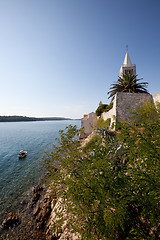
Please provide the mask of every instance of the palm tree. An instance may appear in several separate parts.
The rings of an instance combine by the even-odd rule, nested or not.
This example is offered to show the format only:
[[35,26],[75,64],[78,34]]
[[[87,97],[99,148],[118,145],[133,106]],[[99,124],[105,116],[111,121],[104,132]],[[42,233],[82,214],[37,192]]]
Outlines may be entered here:
[[112,86],[107,94],[111,94],[110,95],[108,98],[112,97],[111,102],[113,101],[114,97],[117,92],[121,92],[138,93],[148,93],[148,90],[146,88],[148,84],[147,82],[143,82],[139,83],[138,81],[142,80],[142,77],[141,79],[137,79],[137,75],[132,75],[134,74],[125,73],[127,74],[123,74],[122,77],[119,77],[117,83],[112,84]]

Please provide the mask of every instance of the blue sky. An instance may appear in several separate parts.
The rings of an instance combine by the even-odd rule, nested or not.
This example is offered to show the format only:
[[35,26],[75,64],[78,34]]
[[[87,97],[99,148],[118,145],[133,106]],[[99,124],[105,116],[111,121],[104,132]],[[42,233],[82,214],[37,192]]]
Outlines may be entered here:
[[85,114],[96,110],[100,100],[104,103],[109,103],[108,97],[107,93],[112,83],[118,79],[120,67],[124,60],[126,49],[126,44],[128,44],[129,53],[132,63],[136,64],[138,77],[149,83],[148,87],[149,93],[154,94],[160,92],[160,0],[137,0],[133,1],[125,0],[20,0],[0,0],[0,115],[46,116],[60,116],[76,118],[80,118]]

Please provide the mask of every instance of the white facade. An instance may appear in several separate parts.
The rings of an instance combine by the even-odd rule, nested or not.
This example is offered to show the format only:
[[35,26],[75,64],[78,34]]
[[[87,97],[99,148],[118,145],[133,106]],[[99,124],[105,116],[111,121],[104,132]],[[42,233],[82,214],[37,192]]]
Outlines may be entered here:
[[81,120],[81,127],[83,130],[84,131],[80,134],[80,138],[85,138],[91,134],[94,128],[94,121],[96,118],[96,114],[93,112],[89,113],[88,115],[84,115],[84,116]]
[[156,105],[156,102],[159,102],[160,104],[160,93],[156,93],[158,94],[154,94],[153,97],[154,104]]
[[[109,128],[111,128],[115,122],[116,120],[116,96],[115,96],[112,109],[111,109],[107,112],[103,112],[101,116],[106,122],[107,119],[111,119],[110,126]],[[116,129],[115,128],[114,126],[112,130]]]

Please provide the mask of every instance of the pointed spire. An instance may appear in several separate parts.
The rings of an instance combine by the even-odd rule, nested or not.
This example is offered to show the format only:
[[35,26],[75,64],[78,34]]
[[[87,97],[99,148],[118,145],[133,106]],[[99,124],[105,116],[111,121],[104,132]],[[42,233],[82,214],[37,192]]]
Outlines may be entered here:
[[132,64],[128,53],[128,49],[127,49],[125,57],[124,62],[123,64],[127,66],[131,66]]
[[124,62],[121,67],[120,70],[120,76],[124,76],[122,75],[127,73],[127,72],[131,73],[131,71],[133,75],[136,75],[136,64],[132,64],[128,53],[128,44],[126,47],[126,53],[125,57]]

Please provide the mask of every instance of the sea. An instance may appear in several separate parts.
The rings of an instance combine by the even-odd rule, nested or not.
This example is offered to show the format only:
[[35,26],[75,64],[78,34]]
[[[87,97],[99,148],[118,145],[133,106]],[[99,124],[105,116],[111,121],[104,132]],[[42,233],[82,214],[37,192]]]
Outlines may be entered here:
[[[57,143],[56,138],[59,138],[59,130],[63,130],[69,125],[77,125],[78,128],[80,128],[80,120],[57,120],[55,121],[46,121],[24,122],[6,122],[0,123],[0,224],[5,215],[9,212],[15,210],[20,202],[28,192],[44,178],[46,173],[43,162],[43,157],[48,156],[45,154],[54,151],[54,147]],[[18,154],[21,149],[27,151],[27,155],[25,158],[21,159],[18,158]]]

